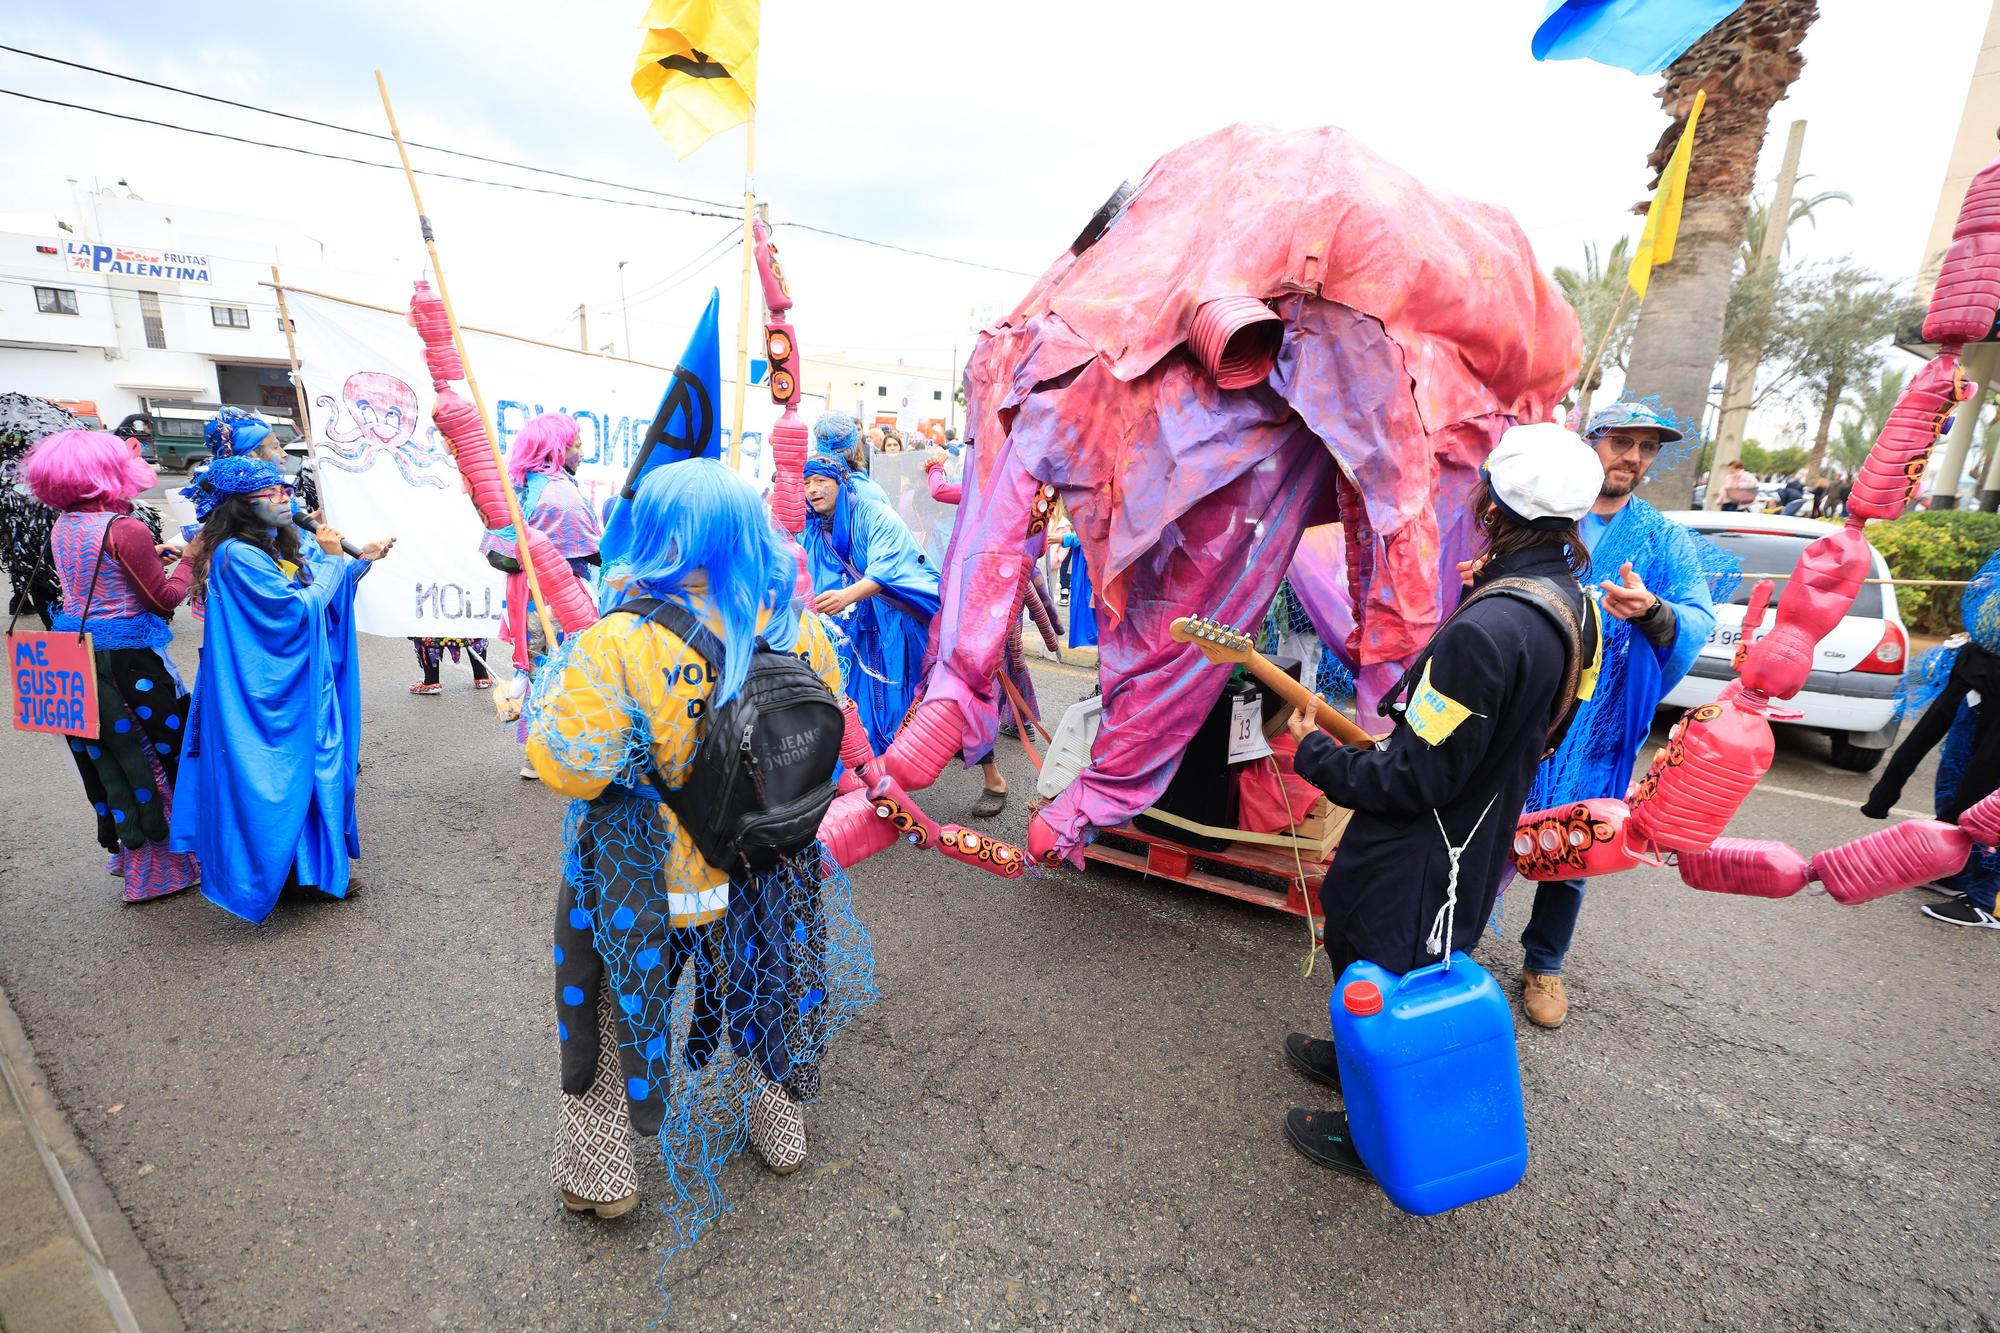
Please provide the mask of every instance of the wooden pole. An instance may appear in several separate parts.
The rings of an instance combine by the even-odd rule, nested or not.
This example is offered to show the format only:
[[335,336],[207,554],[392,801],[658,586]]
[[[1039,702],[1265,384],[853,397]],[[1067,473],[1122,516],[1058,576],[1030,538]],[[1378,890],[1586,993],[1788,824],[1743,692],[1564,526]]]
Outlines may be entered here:
[[[1731,361],[1716,430],[1703,508],[1719,509],[1729,463],[1739,458],[1754,400],[1756,373],[1761,356],[1752,354]],[[1792,123],[1772,199],[1766,209],[1765,230],[1756,259],[1757,271],[1776,270],[1781,263],[1807,122],[1798,119]]]
[[729,462],[732,472],[738,468],[740,461],[748,372],[749,331],[755,244],[754,234],[755,206],[755,107],[746,123],[746,143],[742,250],[743,256],[740,285],[736,371]]
[[551,652],[558,639],[529,549],[527,527],[520,502],[507,471],[505,459],[483,396],[480,392],[451,301],[434,240],[431,224],[422,204],[419,188],[401,136],[382,74],[379,69],[374,72],[378,90],[420,222],[420,227],[449,327],[464,370],[467,387],[487,433],[516,535],[516,551]]
[[[299,363],[294,336],[278,266],[273,264],[271,268],[271,285],[275,293],[278,311],[287,346],[290,375],[295,392],[298,415],[298,424],[307,444],[307,467],[313,464],[312,434],[306,397],[299,376]],[[327,514],[326,497],[322,491],[317,496],[321,521],[332,523]]]
[[586,354],[590,352],[586,306],[580,303],[577,309],[577,315],[579,323],[579,349]]
[[[1632,289],[1628,281],[1624,286],[1598,345],[1577,383],[1579,395],[1586,391],[1608,345],[1609,340],[1618,324]],[[1579,422],[1579,433],[1588,427],[1588,422]]]

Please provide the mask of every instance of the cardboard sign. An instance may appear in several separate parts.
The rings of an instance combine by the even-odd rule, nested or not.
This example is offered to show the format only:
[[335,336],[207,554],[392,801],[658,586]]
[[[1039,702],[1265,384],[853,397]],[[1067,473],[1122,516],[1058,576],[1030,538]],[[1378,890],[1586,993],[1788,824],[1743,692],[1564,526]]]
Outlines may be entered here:
[[67,632],[16,632],[5,636],[5,651],[14,691],[14,729],[96,739],[99,734],[96,675],[90,636]]
[[1234,764],[1268,756],[1273,753],[1262,731],[1262,707],[1261,694],[1251,693],[1235,698],[1232,703],[1227,763]]

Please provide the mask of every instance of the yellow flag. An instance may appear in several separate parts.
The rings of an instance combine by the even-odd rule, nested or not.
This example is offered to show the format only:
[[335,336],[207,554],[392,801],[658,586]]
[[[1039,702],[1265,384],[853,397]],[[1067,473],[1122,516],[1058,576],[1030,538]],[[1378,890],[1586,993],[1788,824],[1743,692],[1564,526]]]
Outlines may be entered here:
[[1628,281],[1641,300],[1646,296],[1651,272],[1655,266],[1669,263],[1673,258],[1698,119],[1705,104],[1705,90],[1698,90],[1685,129],[1667,164],[1647,214],[1642,234],[1628,273]]
[[760,0],[650,0],[643,23],[646,33],[636,60],[631,85],[657,130],[678,158],[686,158],[719,132],[749,121],[755,103]]

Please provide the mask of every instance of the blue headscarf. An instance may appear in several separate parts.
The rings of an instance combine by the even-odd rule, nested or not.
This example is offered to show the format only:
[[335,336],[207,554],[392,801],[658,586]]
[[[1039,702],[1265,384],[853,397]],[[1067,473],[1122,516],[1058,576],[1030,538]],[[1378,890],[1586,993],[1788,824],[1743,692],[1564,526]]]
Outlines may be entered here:
[[204,434],[205,445],[217,459],[252,454],[272,434],[272,427],[258,415],[239,408],[225,407],[207,423]]
[[819,476],[835,481],[839,487],[833,514],[823,519],[815,512],[808,521],[822,521],[835,549],[843,558],[851,555],[853,545],[851,532],[853,503],[856,497],[853,474],[844,461],[836,454],[818,454],[808,459],[803,468],[803,477]]
[[828,454],[841,454],[853,446],[859,438],[858,424],[854,418],[842,412],[832,411],[820,414],[811,430],[816,451]]
[[235,495],[252,494],[274,486],[290,487],[291,483],[277,463],[247,456],[232,456],[219,459],[206,470],[198,484],[204,488],[214,497],[210,504],[211,509],[224,498]]

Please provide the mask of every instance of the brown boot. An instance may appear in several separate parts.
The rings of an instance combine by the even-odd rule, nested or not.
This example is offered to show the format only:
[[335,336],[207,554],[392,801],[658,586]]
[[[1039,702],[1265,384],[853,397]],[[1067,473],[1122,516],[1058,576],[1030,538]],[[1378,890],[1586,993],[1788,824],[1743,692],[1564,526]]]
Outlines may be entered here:
[[1568,1008],[1568,1000],[1560,975],[1543,974],[1525,970],[1522,974],[1523,1000],[1523,1011],[1531,1023],[1546,1029],[1557,1029],[1564,1023]]

